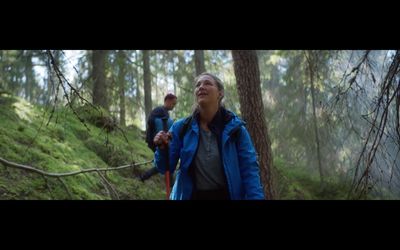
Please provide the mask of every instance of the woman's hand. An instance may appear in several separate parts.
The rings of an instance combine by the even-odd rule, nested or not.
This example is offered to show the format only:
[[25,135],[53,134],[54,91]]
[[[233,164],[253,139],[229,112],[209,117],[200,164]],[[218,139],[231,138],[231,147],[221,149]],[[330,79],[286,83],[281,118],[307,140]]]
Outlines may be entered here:
[[160,149],[164,149],[166,145],[168,145],[169,142],[172,138],[172,134],[169,132],[161,131],[157,133],[153,140],[154,144],[160,148]]

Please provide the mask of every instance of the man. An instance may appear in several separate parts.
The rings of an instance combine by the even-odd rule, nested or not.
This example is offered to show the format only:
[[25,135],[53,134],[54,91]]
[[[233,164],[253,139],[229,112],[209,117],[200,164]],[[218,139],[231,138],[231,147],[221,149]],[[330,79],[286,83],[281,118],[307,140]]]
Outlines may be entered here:
[[[154,137],[159,131],[163,130],[163,119],[167,119],[167,130],[173,125],[173,120],[169,116],[169,111],[174,109],[177,102],[177,98],[174,94],[170,93],[165,96],[164,101],[164,105],[157,107],[153,109],[148,118],[146,126],[147,126],[146,133],[146,141],[149,148],[155,152],[156,148],[153,141]],[[154,167],[147,171],[142,175],[140,177],[141,180],[144,181],[148,179],[154,175],[158,173],[158,169],[154,165]]]

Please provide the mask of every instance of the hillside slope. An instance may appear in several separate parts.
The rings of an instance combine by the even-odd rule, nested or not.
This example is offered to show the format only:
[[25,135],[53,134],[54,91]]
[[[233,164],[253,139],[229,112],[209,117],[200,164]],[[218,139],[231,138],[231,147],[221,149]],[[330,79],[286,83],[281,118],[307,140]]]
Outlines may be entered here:
[[[152,159],[152,151],[148,149],[138,128],[130,127],[124,129],[125,137],[120,130],[116,129],[108,133],[98,122],[101,117],[92,108],[85,107],[77,108],[78,114],[85,119],[85,123],[89,130],[80,121],[69,108],[56,108],[50,123],[46,126],[51,114],[51,108],[33,106],[24,100],[1,92],[0,97],[0,157],[19,164],[28,165],[49,172],[60,173],[76,171],[81,169],[114,167],[127,164],[144,162]],[[0,199],[124,199],[164,199],[164,187],[162,177],[157,175],[145,183],[137,179],[138,174],[151,167],[149,164],[117,171],[110,171],[105,174],[106,181],[100,177],[98,173],[94,172],[61,178],[44,177],[38,174],[16,169],[10,168],[0,164]]]

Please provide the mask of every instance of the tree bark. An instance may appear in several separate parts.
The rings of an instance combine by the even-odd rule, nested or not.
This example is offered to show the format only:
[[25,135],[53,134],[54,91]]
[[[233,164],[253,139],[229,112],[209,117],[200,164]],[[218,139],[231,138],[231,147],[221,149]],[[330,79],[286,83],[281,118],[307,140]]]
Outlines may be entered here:
[[247,123],[247,128],[254,143],[255,148],[258,153],[258,158],[262,183],[265,195],[267,199],[275,199],[275,189],[273,183],[272,173],[273,163],[270,138],[269,139],[267,123],[265,119],[264,108],[262,103],[260,74],[259,70],[258,59],[256,52],[251,50],[233,50],[232,55],[234,63],[234,71],[236,79],[242,117]]
[[104,50],[93,50],[92,60],[93,70],[92,74],[93,80],[93,103],[94,105],[98,105],[108,111],[109,110],[107,96],[107,92],[105,74],[105,64],[106,58],[108,51]]
[[144,94],[145,108],[145,112],[146,122],[152,110],[152,101],[151,94],[152,96],[151,89],[151,77],[150,64],[150,60],[149,51],[147,50],[143,50],[143,64],[144,84]]
[[33,101],[33,94],[35,82],[33,69],[32,58],[32,51],[30,50],[26,50],[25,53],[25,60],[26,58],[25,65],[25,96],[26,100],[31,101]]
[[195,60],[195,64],[196,76],[197,76],[206,71],[205,67],[204,56],[204,50],[195,50],[194,53]]
[[124,51],[120,50],[119,50],[117,54],[118,60],[118,70],[119,68],[118,76],[119,96],[120,125],[121,127],[125,127],[126,126],[126,122],[125,113],[126,113],[125,106],[125,90],[126,80],[125,82],[126,70],[125,66],[126,64],[125,55]]
[[399,142],[400,142],[400,80],[399,80],[397,88],[396,101],[396,130]]
[[319,134],[317,120],[316,114],[315,99],[315,91],[314,80],[316,69],[316,56],[312,51],[308,51],[306,52],[308,63],[308,67],[310,80],[311,90],[312,101],[313,115],[313,124],[315,136],[315,140],[317,152],[318,166],[320,177],[321,184],[325,183],[324,182],[324,176],[322,168],[321,158],[320,145]]

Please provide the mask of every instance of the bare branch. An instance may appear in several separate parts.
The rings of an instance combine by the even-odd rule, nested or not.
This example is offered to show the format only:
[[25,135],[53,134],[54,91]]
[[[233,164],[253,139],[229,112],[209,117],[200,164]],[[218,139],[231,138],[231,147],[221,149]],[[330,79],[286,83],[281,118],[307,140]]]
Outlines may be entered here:
[[[47,50],[47,53],[51,61],[51,63],[59,81],[59,84],[57,88],[57,92],[58,94],[58,89],[60,85],[61,85],[64,92],[64,96],[65,96],[67,100],[67,104],[71,109],[74,114],[79,120],[85,126],[88,131],[90,131],[89,127],[85,123],[84,119],[81,118],[73,107],[66,89],[63,83],[63,79],[70,88],[72,92],[82,100],[82,102],[88,104],[96,110],[99,111],[99,109],[80,95],[78,91],[73,87],[65,77],[63,73],[60,70],[54,59],[54,58],[50,50]],[[51,119],[54,112],[55,106],[54,104],[54,106],[51,115],[47,124],[47,126]],[[57,93],[56,95],[56,100],[57,98]]]
[[[379,147],[382,147],[381,141],[384,134],[388,136],[385,132],[389,111],[389,107],[398,94],[400,86],[399,84],[392,95],[389,90],[393,88],[395,76],[397,74],[400,64],[400,51],[397,51],[381,86],[381,90],[372,113],[375,113],[371,125],[361,153],[356,164],[356,169],[351,189],[349,195],[352,192],[359,193],[360,197],[366,194],[370,188],[369,181],[371,179],[370,175],[370,171],[375,158],[376,153]],[[365,159],[365,168],[360,178],[358,175],[362,159]],[[370,147],[368,151],[366,147]],[[372,141],[372,145],[368,145],[371,143]]]
[[150,160],[145,162],[132,164],[124,165],[113,168],[91,168],[78,171],[71,172],[65,173],[51,173],[32,167],[33,166],[24,165],[12,162],[0,157],[0,162],[5,166],[11,167],[14,168],[26,170],[32,172],[43,175],[43,176],[56,177],[62,177],[71,176],[84,173],[103,171],[104,172],[124,169],[134,167],[151,163],[154,160]]
[[59,177],[56,178],[62,183],[62,184],[68,194],[71,200],[72,199],[73,199],[72,195],[68,188],[68,187],[63,180]]
[[[114,199],[120,200],[118,193],[111,183],[110,183],[104,175],[99,171],[97,171],[97,172],[103,181],[104,181],[106,189],[107,189],[109,193],[111,198]],[[111,189],[112,193],[108,190],[107,186]]]
[[50,196],[53,200],[54,198],[53,197],[53,193],[51,188],[46,177],[47,176],[42,175],[43,179],[44,179],[45,183],[46,186],[49,191]]

